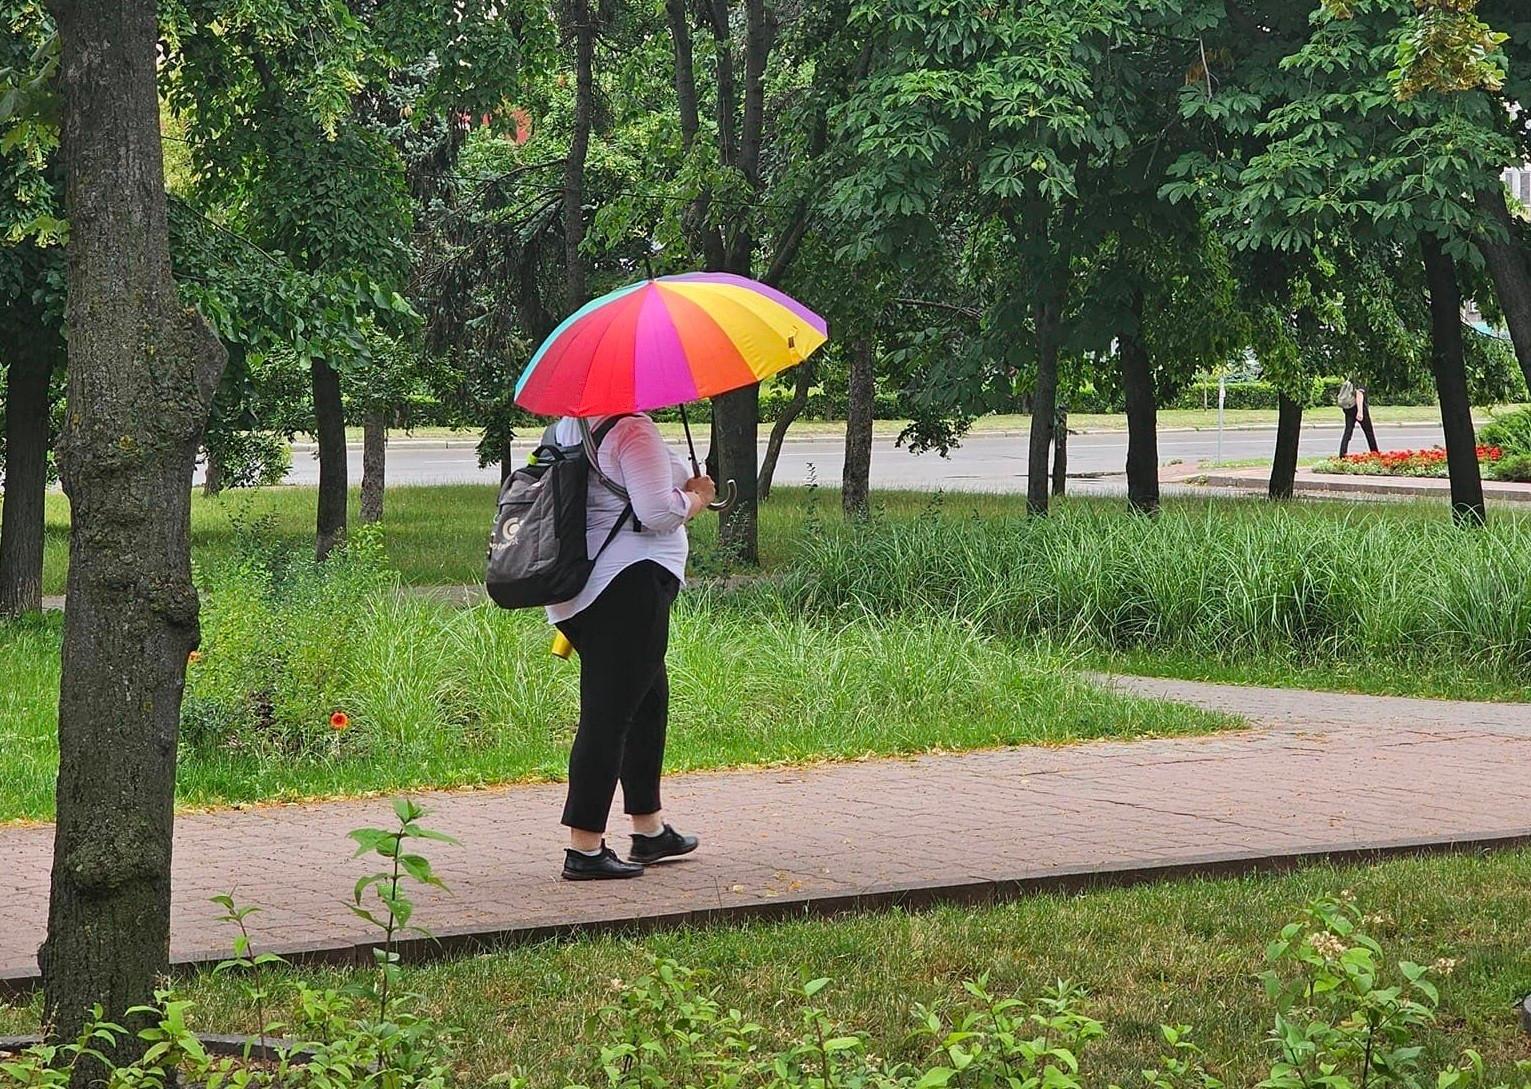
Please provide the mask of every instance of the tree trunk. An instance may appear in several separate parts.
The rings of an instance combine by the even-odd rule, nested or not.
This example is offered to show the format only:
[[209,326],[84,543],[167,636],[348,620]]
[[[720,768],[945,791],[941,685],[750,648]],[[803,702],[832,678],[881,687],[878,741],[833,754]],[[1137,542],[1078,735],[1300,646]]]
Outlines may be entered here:
[[4,503],[0,511],[0,616],[13,616],[41,609],[47,475],[50,418],[49,389],[60,342],[56,332],[35,328],[30,331],[31,344],[19,344],[10,352],[6,382]]
[[1284,391],[1278,394],[1278,417],[1275,449],[1268,487],[1268,498],[1275,500],[1287,500],[1293,497],[1298,458],[1303,410],[1302,402],[1288,396]]
[[[46,1000],[45,1020],[56,1039],[73,1039],[96,1002],[108,1020],[129,1023],[128,1007],[152,1001],[155,984],[168,969],[171,856],[177,736],[187,657],[198,641],[198,604],[189,559],[190,484],[197,451],[226,355],[206,321],[179,301],[170,269],[157,87],[158,31],[153,0],[104,4],[83,0],[50,0],[62,40],[58,85],[65,105],[61,147],[68,221],[68,412],[58,454],[61,478],[73,511],[58,720],[59,770],[48,937],[39,955]],[[128,1059],[148,1045],[129,1033],[112,1058]],[[75,1086],[99,1079],[97,1064],[86,1062],[74,1074]]]
[[713,407],[719,471],[723,481],[735,481],[738,498],[731,509],[722,513],[718,541],[723,552],[742,565],[758,564],[758,446],[759,384],[713,398]]
[[498,456],[500,471],[501,488],[520,464],[516,457],[512,442],[506,440],[501,444]]
[[1152,515],[1158,512],[1160,504],[1158,464],[1156,402],[1150,356],[1139,335],[1143,302],[1141,292],[1134,292],[1133,311],[1137,320],[1133,328],[1118,334],[1118,353],[1125,395],[1128,436],[1126,471],[1129,508],[1136,512]]
[[781,418],[774,422],[760,470],[758,489],[759,499],[763,502],[769,499],[775,468],[788,430],[805,408],[814,378],[814,368],[812,363],[806,362],[798,365],[794,378],[794,393]]
[[337,545],[343,544],[347,525],[348,473],[344,414],[339,374],[323,360],[315,358],[311,365],[312,395],[316,423],[315,436],[318,449],[319,471],[316,535],[316,558],[322,562]]
[[210,498],[219,495],[224,487],[225,470],[222,457],[217,451],[209,449],[206,453],[203,490],[204,496]]
[[1421,242],[1430,299],[1432,338],[1432,363],[1440,406],[1447,455],[1453,515],[1458,523],[1483,524],[1487,517],[1467,382],[1461,313],[1461,295],[1455,262],[1433,236],[1425,235]]
[[585,267],[581,249],[585,234],[583,215],[584,176],[594,109],[593,58],[595,35],[588,0],[569,0],[569,11],[575,43],[576,94],[571,144],[565,160],[563,206],[567,310],[571,313],[588,301]]
[[1067,474],[1068,408],[1060,406],[1055,415],[1055,425],[1052,476],[1052,495],[1056,497],[1066,495]]
[[1057,384],[1057,367],[1062,300],[1052,291],[1034,305],[1037,354],[1037,374],[1033,396],[1029,438],[1027,508],[1031,515],[1047,515],[1049,507],[1049,456],[1053,445]]
[[[683,150],[689,154],[699,133],[699,102],[694,61],[694,44],[691,32],[691,6],[687,0],[666,0],[666,13],[673,46],[677,107]],[[698,251],[704,254],[705,266],[712,271],[723,270],[726,260],[721,229],[708,225],[710,192],[704,188],[685,210],[684,217],[686,231]]]
[[1504,241],[1480,236],[1476,244],[1491,274],[1516,354],[1527,383],[1531,389],[1531,263],[1514,220],[1509,211],[1502,186],[1496,184],[1492,189],[1481,191],[1477,198],[1478,207],[1491,217],[1508,236]]
[[387,412],[380,408],[368,410],[364,418],[363,471],[360,493],[359,520],[364,524],[381,522],[384,509],[387,429]]
[[842,476],[842,508],[848,517],[865,518],[869,512],[869,479],[874,430],[875,404],[875,342],[870,336],[854,338],[849,345],[850,367],[844,465]]

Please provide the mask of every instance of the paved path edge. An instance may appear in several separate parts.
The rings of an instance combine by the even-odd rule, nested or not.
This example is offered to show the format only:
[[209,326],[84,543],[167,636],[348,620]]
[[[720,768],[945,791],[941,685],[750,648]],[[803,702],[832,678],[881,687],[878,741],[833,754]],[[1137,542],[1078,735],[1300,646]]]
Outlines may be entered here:
[[[431,938],[418,937],[395,943],[402,960],[416,964],[487,952],[508,946],[609,934],[638,935],[682,927],[828,917],[887,909],[921,909],[945,905],[997,904],[1046,893],[1076,893],[1193,878],[1277,874],[1319,864],[1366,864],[1392,858],[1502,850],[1531,845],[1531,825],[1505,833],[1469,838],[1443,837],[1411,838],[1271,854],[1223,852],[1167,863],[1149,858],[1101,868],[1059,867],[1010,878],[865,888],[854,894],[787,897],[764,902],[667,912],[638,917],[623,913],[566,924],[479,929],[471,927],[439,929]],[[381,942],[301,943],[263,947],[256,952],[275,952],[299,966],[365,966],[373,963],[373,951]],[[0,965],[0,996],[27,998],[42,982],[36,966]],[[172,973],[179,975],[223,961],[231,955],[227,948],[209,948],[172,961]]]

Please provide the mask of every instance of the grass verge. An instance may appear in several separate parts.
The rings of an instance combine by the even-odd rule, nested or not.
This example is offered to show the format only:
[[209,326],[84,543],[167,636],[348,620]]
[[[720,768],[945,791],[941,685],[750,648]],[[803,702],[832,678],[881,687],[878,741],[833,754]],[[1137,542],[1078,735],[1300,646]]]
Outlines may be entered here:
[[[549,630],[539,617],[484,606],[465,609],[399,596],[389,580],[366,573],[274,588],[228,577],[204,596],[204,646],[189,671],[178,779],[178,800],[189,806],[563,778],[578,711],[577,666],[549,656]],[[673,694],[666,764],[671,771],[762,765],[1089,739],[1189,734],[1231,727],[1235,720],[1182,706],[1122,697],[1081,681],[1063,655],[1042,649],[1018,649],[950,621],[808,620],[776,609],[746,614],[702,599],[681,606],[673,625],[670,658]],[[0,706],[12,711],[0,725],[0,820],[50,816],[56,752],[57,618],[21,626],[0,625],[0,656],[25,684],[9,687]],[[332,712],[345,711],[350,725],[339,733],[329,723]]]
[[1486,673],[1497,679],[1531,677],[1531,519],[1502,517],[1485,530],[1461,529],[1392,509],[1300,505],[1275,508],[1265,503],[1175,504],[1156,519],[1130,518],[1101,505],[1073,502],[1046,519],[969,517],[937,509],[916,520],[881,519],[864,528],[810,536],[787,578],[769,591],[809,615],[935,616],[959,619],[982,632],[1017,641],[1041,635],[1067,646],[1195,658],[1218,664],[1277,659],[1316,669],[1355,665],[1419,671],[1423,675]]
[[[837,919],[688,929],[637,938],[610,937],[543,944],[408,970],[407,984],[443,1022],[460,1027],[459,1062],[465,1084],[484,1085],[493,1074],[522,1066],[536,1089],[603,1082],[592,1051],[599,1009],[613,998],[613,981],[634,979],[657,954],[709,972],[723,1002],[762,1024],[774,1040],[794,1031],[802,1005],[795,992],[803,979],[829,975],[835,981],[815,999],[839,1024],[868,1031],[871,1051],[891,1057],[912,1057],[909,1003],[941,1001],[965,979],[988,973],[991,991],[1035,995],[1059,978],[1079,982],[1092,993],[1085,1007],[1108,1028],[1088,1059],[1092,1084],[1136,1085],[1161,1049],[1160,1022],[1192,1024],[1216,1074],[1229,1086],[1255,1085],[1268,1069],[1270,1008],[1256,980],[1266,942],[1313,897],[1349,890],[1373,917],[1368,927],[1390,955],[1428,964],[1447,957],[1457,965],[1442,985],[1441,1019],[1421,1040],[1433,1061],[1452,1060],[1463,1047],[1479,1048],[1489,1063],[1489,1085],[1512,1077],[1515,1060],[1531,1058],[1531,1043],[1517,1029],[1511,1003],[1531,987],[1531,943],[1526,942],[1526,920],[1531,917],[1531,850],[1439,857],[1342,868],[1317,866],[1279,877],[1186,881],[1069,896],[1047,894],[999,906],[876,913]],[[210,1031],[255,1030],[255,1018],[236,979],[204,973],[185,986],[197,1026]],[[39,1010],[36,1005],[0,1010],[0,1033],[34,1028]],[[346,971],[304,971],[315,982],[341,987],[354,977]]]

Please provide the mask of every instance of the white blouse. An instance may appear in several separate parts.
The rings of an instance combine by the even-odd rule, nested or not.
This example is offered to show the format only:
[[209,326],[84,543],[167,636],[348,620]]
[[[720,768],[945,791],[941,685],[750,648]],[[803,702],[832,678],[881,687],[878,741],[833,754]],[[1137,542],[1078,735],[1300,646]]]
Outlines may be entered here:
[[[598,557],[588,583],[574,599],[547,607],[548,621],[557,624],[586,609],[625,568],[646,560],[656,562],[684,582],[689,546],[686,524],[691,502],[683,487],[692,475],[686,463],[667,446],[653,421],[643,414],[620,419],[602,440],[598,452],[599,467],[609,479],[626,490],[643,532],[635,532],[631,517]],[[587,546],[592,556],[600,549],[625,508],[627,503],[603,484],[592,471],[587,502]],[[576,445],[582,440],[578,420],[567,416],[556,423],[554,437],[560,445]],[[597,431],[606,418],[590,419],[591,432]]]

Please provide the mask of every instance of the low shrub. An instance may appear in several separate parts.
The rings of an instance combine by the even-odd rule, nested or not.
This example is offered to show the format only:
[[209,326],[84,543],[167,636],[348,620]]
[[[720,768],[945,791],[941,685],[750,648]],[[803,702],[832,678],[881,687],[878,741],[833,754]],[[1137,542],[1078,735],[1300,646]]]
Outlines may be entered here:
[[1527,406],[1495,416],[1478,431],[1478,438],[1481,443],[1502,448],[1506,455],[1531,455],[1531,406]]
[[1507,454],[1492,465],[1489,471],[1493,480],[1517,483],[1531,483],[1531,453]]

